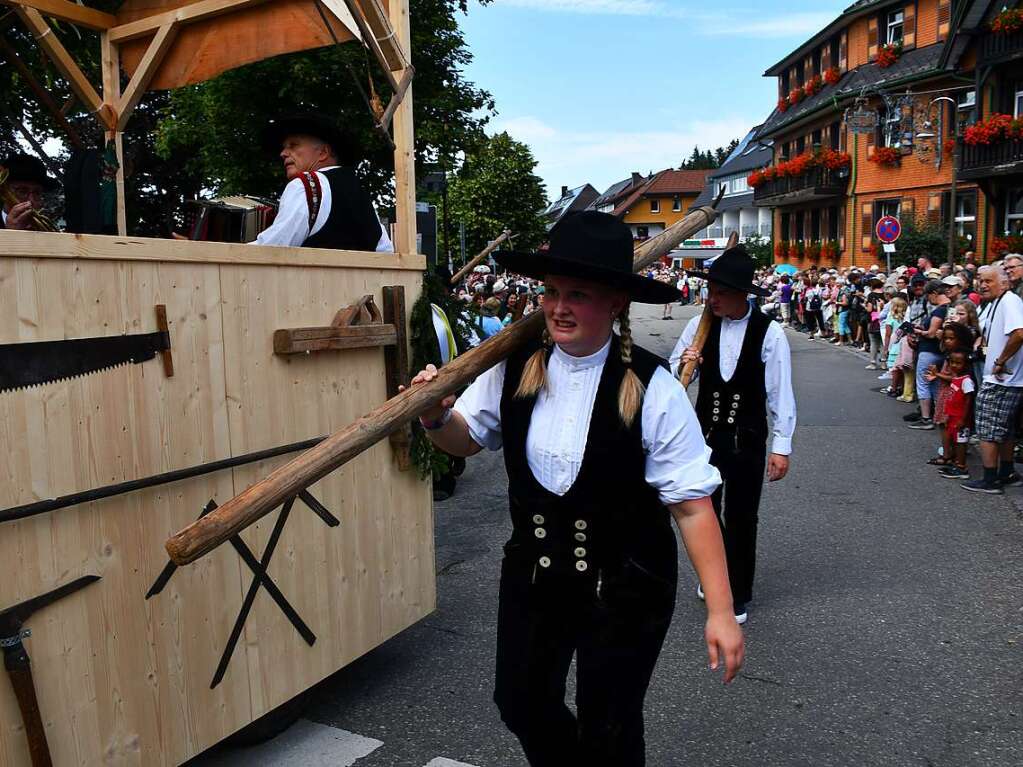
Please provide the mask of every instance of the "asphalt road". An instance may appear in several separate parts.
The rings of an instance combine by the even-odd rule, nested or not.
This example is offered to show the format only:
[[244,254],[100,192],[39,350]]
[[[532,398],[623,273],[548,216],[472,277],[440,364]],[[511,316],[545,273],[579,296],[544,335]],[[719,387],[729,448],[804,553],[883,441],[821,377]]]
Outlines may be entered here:
[[[694,598],[692,569],[683,564],[675,617],[645,706],[649,765],[1023,765],[1023,517],[1020,490],[998,497],[969,495],[924,464],[937,442],[936,434],[906,429],[900,417],[908,408],[874,392],[879,384],[861,356],[790,333],[799,417],[791,473],[764,490],[757,581],[747,632],[747,662],[741,677],[727,688],[708,670],[702,638],[703,606]],[[487,453],[472,459],[453,498],[436,506],[439,607],[436,613],[327,680],[315,690],[308,719],[373,742],[355,761],[358,767],[414,767],[462,764],[495,767],[524,765],[516,741],[506,732],[491,701],[499,559],[510,529],[502,455]],[[666,356],[694,309],[674,307],[675,321],[661,321],[659,307],[636,308],[634,326],[638,343]],[[246,763],[301,763],[248,752]]]

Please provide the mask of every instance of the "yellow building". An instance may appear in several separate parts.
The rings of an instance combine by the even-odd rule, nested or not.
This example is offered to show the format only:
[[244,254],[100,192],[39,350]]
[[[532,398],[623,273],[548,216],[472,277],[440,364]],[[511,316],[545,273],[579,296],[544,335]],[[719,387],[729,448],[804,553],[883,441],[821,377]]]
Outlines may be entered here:
[[705,188],[709,170],[677,170],[667,169],[653,175],[646,183],[639,186],[614,209],[613,214],[629,225],[636,240],[645,240],[656,235],[684,217],[693,203]]

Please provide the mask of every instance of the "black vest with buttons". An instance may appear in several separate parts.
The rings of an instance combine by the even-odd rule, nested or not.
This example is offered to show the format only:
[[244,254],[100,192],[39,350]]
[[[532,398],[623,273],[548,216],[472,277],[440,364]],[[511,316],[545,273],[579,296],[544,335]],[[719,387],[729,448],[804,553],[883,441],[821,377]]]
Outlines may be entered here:
[[715,317],[702,353],[703,361],[700,367],[699,389],[696,410],[703,432],[708,438],[725,433],[735,433],[738,439],[751,447],[762,447],[768,438],[767,401],[764,364],[762,358],[763,345],[771,320],[758,309],[752,308],[735,370],[729,382],[723,380],[720,371],[720,353],[721,319]]
[[363,189],[354,172],[349,168],[337,167],[321,172],[326,178],[331,190],[331,208],[323,227],[304,241],[303,247],[328,248],[374,252],[382,234],[381,226],[369,196]]
[[[543,488],[528,466],[526,444],[536,397],[521,400],[514,397],[525,363],[538,346],[531,344],[508,359],[501,402],[503,449],[509,482],[510,508],[514,529],[505,553],[530,561],[533,581],[567,577],[588,580],[620,572],[625,565],[635,566],[675,583],[677,549],[669,513],[645,478],[645,452],[642,444],[641,413],[627,429],[619,417],[617,399],[625,369],[617,336],[613,340],[597,388],[583,459],[577,479],[563,497]],[[645,386],[665,361],[634,345],[632,368]]]

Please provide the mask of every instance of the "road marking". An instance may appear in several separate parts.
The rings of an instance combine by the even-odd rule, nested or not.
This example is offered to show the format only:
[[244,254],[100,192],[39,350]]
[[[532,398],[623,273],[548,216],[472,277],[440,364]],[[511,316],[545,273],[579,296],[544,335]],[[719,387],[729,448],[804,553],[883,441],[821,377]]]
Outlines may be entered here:
[[[301,720],[285,732],[273,739],[253,749],[243,749],[212,754],[206,757],[199,756],[189,767],[251,767],[254,763],[264,767],[293,767],[298,764],[304,767],[348,767],[385,744],[381,741],[355,734],[345,730],[316,723],[306,720]],[[450,762],[449,767],[458,763]]]
[[433,759],[423,767],[477,767],[474,765],[464,763],[441,757],[438,757]]

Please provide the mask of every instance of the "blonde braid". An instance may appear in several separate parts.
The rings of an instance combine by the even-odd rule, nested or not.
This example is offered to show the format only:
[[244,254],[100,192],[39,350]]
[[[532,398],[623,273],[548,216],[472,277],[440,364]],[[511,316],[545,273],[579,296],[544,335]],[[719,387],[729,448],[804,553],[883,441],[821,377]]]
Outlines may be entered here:
[[542,345],[527,361],[522,374],[519,385],[514,395],[515,399],[526,399],[536,396],[541,389],[546,389],[548,385],[546,363],[547,352],[553,343],[548,331],[545,327],[542,338]]
[[632,359],[632,341],[628,305],[619,317],[621,361],[627,368],[619,388],[618,402],[620,418],[625,426],[630,429],[641,407],[645,391],[645,387],[631,367]]

